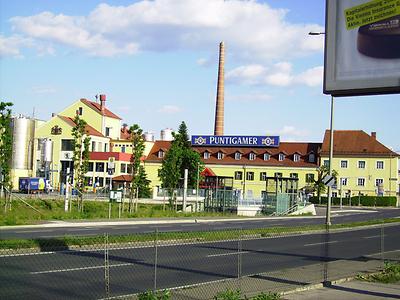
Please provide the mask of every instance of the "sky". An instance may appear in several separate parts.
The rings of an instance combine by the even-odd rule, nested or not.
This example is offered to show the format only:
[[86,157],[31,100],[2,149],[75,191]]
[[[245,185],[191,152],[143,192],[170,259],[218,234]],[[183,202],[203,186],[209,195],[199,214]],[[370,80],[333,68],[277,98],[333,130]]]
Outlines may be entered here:
[[[229,0],[156,0],[152,1],[104,0],[68,0],[0,0],[0,100],[14,102],[13,112],[46,120],[80,98],[95,100],[96,94],[106,94],[108,108],[117,114],[128,124],[138,124],[146,131],[154,132],[158,139],[161,128],[177,129],[181,122],[185,121],[191,134],[212,134],[214,121],[219,41],[225,41],[225,135],[279,135],[282,141],[322,142],[325,129],[329,128],[330,112],[330,97],[322,92],[324,44],[324,36],[309,36],[309,31],[324,32],[325,0],[299,0],[255,0],[251,1]],[[379,141],[400,153],[399,122],[400,95],[387,95],[337,98],[335,102],[334,128],[342,130],[363,130],[368,133],[375,131]]]

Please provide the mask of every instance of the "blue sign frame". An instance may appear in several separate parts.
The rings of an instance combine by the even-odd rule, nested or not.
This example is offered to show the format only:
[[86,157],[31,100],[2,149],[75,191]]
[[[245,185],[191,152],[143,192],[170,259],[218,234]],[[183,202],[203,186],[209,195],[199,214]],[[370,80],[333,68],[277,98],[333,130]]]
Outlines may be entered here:
[[280,141],[279,136],[226,136],[204,135],[193,135],[191,138],[191,142],[192,146],[214,146],[237,147],[279,147],[279,143]]

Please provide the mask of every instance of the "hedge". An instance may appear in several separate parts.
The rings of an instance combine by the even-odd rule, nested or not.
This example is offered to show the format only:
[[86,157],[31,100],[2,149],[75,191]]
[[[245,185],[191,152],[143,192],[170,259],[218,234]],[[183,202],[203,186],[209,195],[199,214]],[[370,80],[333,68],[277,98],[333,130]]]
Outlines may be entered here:
[[[360,204],[362,206],[379,206],[377,207],[391,206],[395,207],[397,204],[397,198],[394,196],[353,196],[350,198],[342,197],[342,205],[348,205],[357,206]],[[340,205],[340,197],[332,197],[332,205]],[[314,196],[309,199],[310,202],[314,204],[319,204],[318,197]],[[327,197],[321,197],[321,204],[327,204]]]

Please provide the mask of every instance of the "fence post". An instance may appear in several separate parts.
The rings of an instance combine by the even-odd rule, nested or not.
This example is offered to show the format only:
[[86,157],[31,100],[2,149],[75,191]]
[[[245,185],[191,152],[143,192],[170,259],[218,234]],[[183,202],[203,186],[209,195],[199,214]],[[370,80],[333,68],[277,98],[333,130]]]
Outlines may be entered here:
[[158,255],[158,249],[157,245],[158,239],[158,230],[156,227],[155,231],[154,246],[155,251],[154,264],[154,292],[156,292],[157,288],[157,273]]
[[241,290],[241,286],[242,270],[242,231],[241,227],[238,231],[237,249],[238,253],[237,264],[237,277],[239,286],[239,290]]
[[110,296],[110,286],[109,267],[109,262],[108,235],[106,232],[104,235],[104,270],[105,290],[106,298],[108,299]]
[[385,243],[384,234],[384,223],[382,220],[381,231],[381,259],[383,263],[384,266],[385,260],[385,248],[384,241]]

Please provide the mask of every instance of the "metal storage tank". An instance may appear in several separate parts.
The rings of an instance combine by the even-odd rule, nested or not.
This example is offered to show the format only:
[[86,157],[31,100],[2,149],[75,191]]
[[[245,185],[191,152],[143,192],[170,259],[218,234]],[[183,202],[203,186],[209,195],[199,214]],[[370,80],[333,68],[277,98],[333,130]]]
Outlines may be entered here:
[[172,141],[173,139],[173,134],[172,136],[173,130],[171,128],[167,128],[162,130],[161,129],[161,133],[160,136],[162,141]]
[[45,139],[43,146],[43,153],[44,153],[43,157],[43,161],[46,162],[52,162],[52,159],[53,143],[51,139]]
[[154,133],[152,132],[145,132],[143,135],[144,140],[147,142],[154,142]]
[[32,149],[34,134],[34,120],[25,117],[21,115],[12,119],[13,138],[12,149],[12,156],[11,169],[32,169],[32,157],[33,153]]

